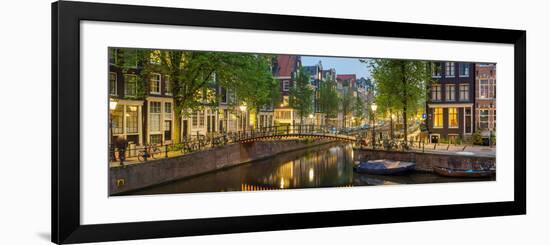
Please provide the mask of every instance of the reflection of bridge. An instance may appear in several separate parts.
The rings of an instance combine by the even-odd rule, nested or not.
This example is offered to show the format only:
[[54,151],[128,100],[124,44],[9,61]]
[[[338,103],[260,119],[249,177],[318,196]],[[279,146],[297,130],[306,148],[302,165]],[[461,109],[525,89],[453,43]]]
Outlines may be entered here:
[[359,132],[355,132],[340,130],[325,126],[305,125],[283,125],[281,126],[275,126],[262,128],[255,130],[247,131],[236,134],[238,135],[233,135],[233,141],[243,143],[266,140],[274,140],[298,138],[307,139],[323,139],[356,142]]

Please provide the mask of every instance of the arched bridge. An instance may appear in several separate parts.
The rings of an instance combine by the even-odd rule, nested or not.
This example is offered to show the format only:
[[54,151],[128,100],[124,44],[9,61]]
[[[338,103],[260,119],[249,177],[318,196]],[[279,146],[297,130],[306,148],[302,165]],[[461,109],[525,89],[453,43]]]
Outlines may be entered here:
[[358,136],[360,132],[352,132],[337,130],[331,127],[310,125],[283,125],[281,126],[276,126],[261,128],[253,130],[235,133],[229,137],[235,142],[239,142],[243,143],[266,140],[290,139],[293,138],[305,138],[326,139],[342,141],[355,142],[358,140]]

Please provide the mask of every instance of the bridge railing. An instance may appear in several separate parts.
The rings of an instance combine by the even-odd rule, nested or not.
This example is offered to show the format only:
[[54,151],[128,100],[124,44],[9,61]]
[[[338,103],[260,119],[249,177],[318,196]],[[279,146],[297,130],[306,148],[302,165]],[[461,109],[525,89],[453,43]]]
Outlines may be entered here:
[[150,144],[142,146],[128,145],[127,142],[120,142],[109,145],[109,163],[113,166],[143,162],[161,158],[167,158],[209,149],[229,144],[257,139],[265,137],[297,137],[311,135],[341,137],[351,141],[355,139],[351,130],[347,130],[337,129],[333,127],[313,125],[276,125],[278,126],[265,127],[241,131],[229,132],[213,132],[206,135],[202,135],[198,134],[185,137],[179,143],[163,144]]

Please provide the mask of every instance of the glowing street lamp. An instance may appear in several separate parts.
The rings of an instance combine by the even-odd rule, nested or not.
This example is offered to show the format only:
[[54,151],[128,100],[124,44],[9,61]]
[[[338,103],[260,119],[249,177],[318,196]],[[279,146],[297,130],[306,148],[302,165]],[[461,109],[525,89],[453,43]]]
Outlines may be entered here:
[[239,110],[240,108],[241,112],[245,112],[247,110],[247,106],[244,104],[240,106],[239,105]]
[[247,109],[247,107],[245,103],[243,103],[243,104],[239,106],[239,108],[242,113],[242,118],[241,118],[243,126],[243,131],[246,131],[247,122],[246,117],[246,113],[245,113]]
[[109,109],[112,111],[116,109],[118,102],[118,101],[114,99],[110,99],[109,104]]

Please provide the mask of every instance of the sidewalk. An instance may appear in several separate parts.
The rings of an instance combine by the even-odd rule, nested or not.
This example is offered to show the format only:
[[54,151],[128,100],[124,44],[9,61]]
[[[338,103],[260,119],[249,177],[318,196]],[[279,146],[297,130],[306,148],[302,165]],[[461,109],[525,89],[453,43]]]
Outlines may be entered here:
[[[428,153],[451,154],[462,155],[477,156],[496,157],[496,146],[491,147],[487,146],[470,145],[436,144],[424,144],[424,152]],[[418,144],[416,144],[411,148],[417,151],[422,152],[422,146],[418,147]]]

